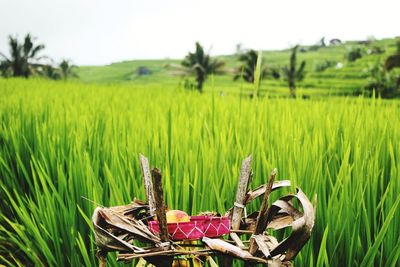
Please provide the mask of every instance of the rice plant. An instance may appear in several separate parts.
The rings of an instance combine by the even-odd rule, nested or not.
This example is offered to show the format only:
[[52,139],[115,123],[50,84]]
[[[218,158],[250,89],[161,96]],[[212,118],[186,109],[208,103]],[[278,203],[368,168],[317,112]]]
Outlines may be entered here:
[[[147,155],[152,165],[162,168],[166,204],[171,208],[183,210],[192,214],[207,210],[223,212],[231,207],[236,189],[241,160],[249,154],[253,154],[253,186],[264,183],[273,167],[278,167],[278,179],[290,179],[310,196],[317,194],[318,200],[316,225],[311,239],[296,259],[295,266],[398,266],[400,253],[400,215],[399,210],[400,166],[400,102],[378,99],[344,98],[318,100],[257,98],[246,99],[231,95],[220,96],[215,92],[200,94],[177,88],[148,85],[93,85],[71,82],[60,83],[40,80],[0,79],[0,197],[0,263],[5,265],[92,266],[97,264],[90,217],[97,204],[108,206],[128,203],[134,198],[145,199],[138,158],[140,153]],[[108,258],[109,266],[118,266],[112,254]]]

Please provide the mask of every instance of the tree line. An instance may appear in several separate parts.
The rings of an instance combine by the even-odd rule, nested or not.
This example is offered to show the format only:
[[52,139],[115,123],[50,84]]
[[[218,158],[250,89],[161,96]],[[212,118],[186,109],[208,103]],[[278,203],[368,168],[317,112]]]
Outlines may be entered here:
[[[233,80],[243,79],[245,82],[254,83],[265,77],[277,79],[283,78],[287,83],[291,97],[296,99],[296,91],[297,83],[303,80],[306,74],[305,69],[306,63],[304,60],[299,63],[297,61],[297,56],[298,52],[316,51],[317,49],[327,46],[323,37],[319,43],[307,49],[298,45],[292,48],[288,64],[282,67],[267,67],[256,63],[261,62],[261,54],[252,49],[242,52],[239,46],[237,50],[237,57],[241,65],[234,70]],[[395,53],[389,56],[382,62],[380,60],[370,68],[369,82],[360,90],[356,93],[379,96],[386,98],[400,97],[400,75],[392,70],[400,67],[400,39],[398,39],[396,45],[397,48]],[[196,85],[186,83],[188,88],[194,88],[201,92],[205,81],[210,74],[224,73],[224,62],[217,59],[211,59],[209,54],[205,53],[203,47],[197,42],[196,47],[194,52],[190,52],[181,63],[184,75],[195,75]],[[385,51],[380,47],[375,45],[369,47],[366,52],[360,47],[350,48],[345,56],[348,62],[353,62],[362,57],[364,53],[371,54],[381,54]],[[328,61],[318,67],[318,71],[322,71],[337,64],[334,62]],[[333,45],[341,44],[341,40],[333,39],[330,43]],[[370,45],[371,41],[359,41],[358,43],[364,45]]]
[[[238,53],[238,61],[242,64],[237,68],[235,69],[233,79],[235,80],[242,79],[246,82],[251,83],[255,83],[267,76],[277,79],[283,77],[287,83],[290,91],[290,96],[294,98],[296,97],[296,84],[304,79],[305,75],[305,67],[306,63],[303,59],[299,65],[297,61],[297,54],[300,47],[297,45],[291,49],[291,53],[289,63],[281,69],[277,68],[269,68],[261,64],[257,64],[258,61],[261,62],[262,54],[252,49]],[[224,67],[225,63],[218,59],[212,59],[209,54],[205,53],[203,48],[197,41],[195,47],[195,52],[189,52],[181,63],[181,66],[175,66],[175,69],[181,70],[182,75],[190,75],[195,77],[195,84],[186,83],[187,87],[196,89],[200,92],[202,92],[204,83],[210,74],[220,74],[225,72]]]
[[[62,60],[58,65],[42,63],[44,59],[50,59],[46,56],[40,55],[45,48],[44,44],[34,44],[34,40],[30,34],[27,34],[22,43],[15,37],[9,35],[9,57],[1,52],[0,71],[2,76],[7,77],[23,77],[27,78],[34,75],[45,77],[56,80],[61,79],[67,79],[71,77],[78,77],[74,72],[75,66],[71,64],[68,60]],[[195,88],[202,93],[204,83],[210,74],[222,74],[225,72],[224,67],[225,63],[218,59],[211,57],[197,41],[194,52],[189,52],[181,63],[181,73],[187,76],[195,76],[195,84],[188,82],[185,87]],[[241,66],[235,70],[234,80],[241,79],[252,84],[256,79],[255,75],[257,72],[257,60],[260,60],[260,55],[254,50],[249,50],[239,55],[238,60],[241,62]],[[287,80],[291,96],[295,97],[296,82],[301,81],[304,77],[305,60],[298,67],[296,60],[297,56],[298,46],[293,48],[290,60],[290,64],[282,69],[284,78]],[[258,74],[258,81],[270,73],[266,67],[260,66],[261,69]],[[281,76],[278,69],[271,69],[271,73],[272,77],[277,78]]]
[[[0,74],[5,77],[23,77],[27,78],[33,75],[45,77],[56,80],[65,79],[78,76],[74,71],[76,67],[68,60],[63,60],[58,64],[54,64],[50,58],[41,54],[46,47],[42,44],[34,44],[34,40],[31,35],[27,34],[21,43],[16,37],[9,36],[9,57],[0,52]],[[326,46],[324,37],[319,43],[308,48],[297,46],[292,47],[288,64],[282,67],[268,67],[262,64],[262,54],[252,49],[243,51],[239,46],[236,55],[241,65],[233,70],[233,80],[242,80],[249,83],[254,83],[255,89],[255,94],[259,94],[259,85],[262,79],[267,78],[279,79],[283,78],[287,83],[291,97],[295,99],[297,83],[303,80],[306,74],[305,69],[306,61],[298,62],[297,57],[298,52],[315,51]],[[226,72],[225,64],[221,59],[211,57],[197,41],[194,51],[187,54],[180,65],[172,67],[185,77],[185,87],[202,92],[204,84],[210,74],[222,74]],[[397,50],[382,63],[378,62],[370,68],[370,80],[363,91],[371,94],[375,91],[377,95],[388,98],[400,96],[400,76],[391,70],[400,66],[400,38],[397,42]],[[385,51],[377,45],[368,48],[367,53],[359,46],[348,49],[346,56],[347,62],[353,62],[362,57],[365,53],[372,54],[381,54]],[[327,61],[316,67],[316,71],[322,71],[335,65],[335,62]],[[333,39],[329,44],[334,45],[341,44],[341,40]],[[359,44],[368,45],[369,41],[359,42]],[[189,78],[194,76],[194,82]],[[43,63],[46,59],[49,63]]]
[[71,77],[78,77],[74,71],[75,67],[69,60],[63,59],[59,64],[43,63],[45,61],[43,60],[52,61],[48,56],[40,55],[45,48],[43,44],[34,45],[34,38],[29,34],[27,34],[21,43],[16,37],[10,36],[8,41],[9,47],[9,56],[7,56],[3,53],[0,52],[0,72],[3,77],[23,77],[27,78],[34,75],[45,77],[56,80],[63,79],[67,79]]

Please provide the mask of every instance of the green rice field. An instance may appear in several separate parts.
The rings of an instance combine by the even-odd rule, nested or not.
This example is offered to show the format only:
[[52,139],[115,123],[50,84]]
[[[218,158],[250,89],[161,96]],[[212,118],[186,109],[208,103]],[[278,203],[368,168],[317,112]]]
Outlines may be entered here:
[[[251,99],[239,94],[221,94],[217,84],[209,84],[205,94],[184,90],[180,87],[160,84],[57,82],[39,79],[0,79],[0,265],[15,266],[98,266],[90,219],[97,203],[106,206],[126,204],[135,198],[145,199],[139,163],[139,153],[146,155],[152,164],[162,170],[166,203],[169,207],[195,214],[207,210],[224,212],[231,207],[234,199],[242,160],[249,154],[253,155],[253,188],[267,181],[269,173],[276,166],[279,180],[289,179],[312,199],[317,195],[317,219],[311,239],[296,258],[293,266],[400,266],[400,101],[357,97],[296,99],[269,97],[267,88],[266,97]],[[118,266],[114,254],[110,253],[107,260],[108,266]],[[274,191],[273,198],[280,197]]]
[[[312,97],[329,96],[358,95],[370,81],[371,75],[370,68],[396,52],[396,37],[373,41],[368,45],[361,45],[354,41],[349,41],[339,45],[322,47],[317,50],[298,53],[298,61],[306,60],[306,74],[305,79],[297,84],[299,95],[307,95]],[[77,70],[80,80],[86,83],[108,84],[123,83],[146,85],[153,84],[168,86],[175,86],[183,80],[166,66],[180,64],[181,59],[164,59],[162,60],[135,60],[118,62],[103,66],[80,66]],[[225,62],[225,68],[226,74],[215,76],[216,92],[236,93],[240,87],[245,91],[252,91],[254,86],[239,81],[233,82],[232,70],[240,65],[237,55],[226,55],[216,57]],[[289,49],[277,51],[262,51],[263,63],[267,69],[274,68],[280,68],[288,64],[290,53]],[[287,83],[284,79],[274,79],[266,76],[261,83],[261,93],[270,93],[287,96],[288,92]],[[346,60],[346,55],[351,49],[360,47],[365,53],[363,57],[353,62]],[[151,75],[145,76],[136,75],[136,71],[141,65],[151,70]],[[335,62],[334,66],[318,72],[315,67],[327,61]],[[380,47],[384,52],[380,54],[368,54],[368,50],[374,47]],[[206,91],[210,86],[210,78],[206,84]],[[342,67],[335,67],[336,63],[342,64]],[[393,71],[400,74],[398,68]]]

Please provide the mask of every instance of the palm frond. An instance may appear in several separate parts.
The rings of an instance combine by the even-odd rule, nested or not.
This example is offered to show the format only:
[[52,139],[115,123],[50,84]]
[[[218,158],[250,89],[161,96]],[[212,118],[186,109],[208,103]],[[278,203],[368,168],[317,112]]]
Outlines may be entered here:
[[246,52],[241,54],[238,58],[239,61],[242,62],[240,69],[237,69],[238,73],[235,75],[240,75],[241,78],[247,82],[252,83],[253,83],[254,79],[254,75],[255,73],[258,55],[257,51],[251,49]]
[[296,72],[296,77],[298,81],[300,81],[304,79],[305,74],[304,70],[306,65],[306,62],[304,61],[302,61],[300,65],[300,66]]
[[33,47],[32,39],[30,35],[31,34],[27,34],[24,40],[24,42],[22,46],[23,46],[23,53],[26,58],[28,58],[30,55],[30,53]]
[[203,84],[207,78],[208,75],[212,73],[214,74],[218,74],[222,73],[223,62],[211,58],[210,55],[205,53],[203,47],[196,41],[195,48],[195,52],[189,52],[186,56],[181,63],[181,65],[184,70],[178,70],[185,75],[192,75],[196,76],[197,87],[199,91],[202,91]]
[[6,55],[1,52],[0,53],[0,57],[1,57],[6,61],[10,61],[10,60]]
[[45,46],[41,44],[42,45],[38,45],[31,50],[30,55],[29,57],[34,58],[35,58],[35,57],[37,53],[45,48]]

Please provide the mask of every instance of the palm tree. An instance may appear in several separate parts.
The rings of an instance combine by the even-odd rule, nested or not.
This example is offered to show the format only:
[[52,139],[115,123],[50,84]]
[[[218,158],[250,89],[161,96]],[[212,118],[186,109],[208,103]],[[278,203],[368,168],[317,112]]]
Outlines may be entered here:
[[370,66],[370,71],[371,75],[369,80],[369,84],[365,86],[366,91],[372,95],[372,92],[375,91],[376,93],[376,97],[388,98],[392,98],[400,95],[400,77],[397,77],[395,73],[389,70],[381,63],[377,62],[376,64]]
[[297,58],[298,45],[297,45],[292,49],[292,53],[290,59],[290,65],[283,68],[283,72],[285,80],[289,83],[288,84],[290,90],[290,94],[292,98],[296,98],[296,83],[297,81],[301,81],[304,79],[305,73],[304,69],[305,69],[306,62],[303,60],[298,68],[296,64]]
[[53,65],[48,64],[46,65],[42,65],[42,68],[41,66],[39,74],[44,77],[55,80],[57,80],[61,79],[61,75],[59,69],[52,66]]
[[0,63],[2,75],[7,76],[15,76],[13,77],[22,76],[28,78],[31,74],[35,73],[40,64],[38,64],[39,60],[44,57],[38,57],[38,53],[46,47],[42,44],[36,45],[33,44],[33,40],[29,33],[24,38],[23,44],[19,43],[18,39],[11,36],[9,36],[10,56],[9,58],[2,53],[0,53],[0,57],[4,59]]
[[[253,83],[254,81],[254,76],[256,68],[258,56],[258,53],[254,50],[250,50],[246,52],[241,54],[240,53],[238,60],[242,63],[240,67],[238,67],[235,71],[234,80],[239,80],[237,79],[241,78],[244,80],[249,83]],[[266,74],[266,70],[265,69],[261,69],[261,77],[262,77]]]
[[63,59],[59,65],[60,70],[62,78],[65,80],[69,78],[70,77],[78,77],[78,76],[73,70],[78,67],[76,66],[71,64],[69,60]]
[[394,68],[400,67],[400,54],[396,54],[389,56],[385,61],[385,68],[387,71],[391,71]]
[[[395,68],[400,68],[400,39],[398,39],[396,43],[397,49],[396,53],[387,57],[384,63],[383,71],[387,73],[387,75],[385,76],[391,77],[394,75],[391,71]],[[400,91],[399,93],[398,90],[400,90],[400,75],[399,75],[396,80],[396,85],[391,87],[395,88],[391,91],[397,91],[396,94],[394,95],[400,95]]]
[[217,74],[222,73],[222,67],[224,66],[224,62],[220,61],[216,59],[211,59],[210,55],[205,53],[203,47],[196,41],[196,48],[195,52],[189,52],[188,54],[180,64],[184,67],[184,71],[188,74],[195,75],[196,83],[196,87],[201,93],[203,89],[203,85],[206,80],[208,75],[214,73],[212,74]]
[[359,47],[352,47],[348,48],[348,53],[347,51],[346,57],[349,62],[353,62],[360,58],[362,58],[363,54],[363,50]]

